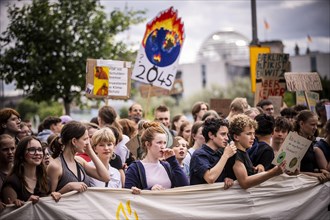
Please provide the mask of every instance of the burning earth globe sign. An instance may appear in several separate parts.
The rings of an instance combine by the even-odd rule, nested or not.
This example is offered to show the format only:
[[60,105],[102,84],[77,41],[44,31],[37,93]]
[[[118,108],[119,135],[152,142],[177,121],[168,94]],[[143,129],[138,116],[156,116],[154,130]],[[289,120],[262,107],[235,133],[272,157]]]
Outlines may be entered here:
[[146,29],[135,63],[132,76],[132,79],[155,86],[161,87],[170,90],[174,82],[180,54],[184,40],[184,26],[177,14],[177,11],[170,7],[170,8],[159,13],[157,17],[156,17],[146,25]]

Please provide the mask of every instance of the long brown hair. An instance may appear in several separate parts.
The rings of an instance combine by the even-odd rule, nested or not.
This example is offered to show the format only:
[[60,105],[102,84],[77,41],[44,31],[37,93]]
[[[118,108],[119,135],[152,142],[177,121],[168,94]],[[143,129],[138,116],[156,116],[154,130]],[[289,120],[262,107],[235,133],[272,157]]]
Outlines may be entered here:
[[76,121],[70,121],[62,128],[60,136],[56,136],[51,142],[49,145],[52,152],[53,152],[51,157],[56,158],[63,152],[64,148],[65,145],[69,145],[72,139],[74,138],[78,139],[84,135],[87,129],[85,125],[83,123]]
[[[26,188],[28,186],[26,181],[25,180],[24,176],[25,172],[25,166],[24,166],[26,150],[29,143],[33,140],[35,140],[39,142],[42,147],[41,143],[36,137],[32,136],[26,136],[21,139],[18,144],[15,153],[14,160],[14,164],[12,169],[11,174],[15,174],[23,184]],[[41,162],[36,168],[36,176],[40,186],[39,185],[39,190],[45,192],[49,192],[49,187],[47,177],[46,169],[43,163]]]

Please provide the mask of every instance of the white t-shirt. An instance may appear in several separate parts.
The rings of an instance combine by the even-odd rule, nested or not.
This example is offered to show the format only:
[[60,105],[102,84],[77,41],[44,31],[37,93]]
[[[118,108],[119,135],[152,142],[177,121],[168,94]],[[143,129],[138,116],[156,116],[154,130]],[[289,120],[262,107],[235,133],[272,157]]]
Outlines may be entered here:
[[[108,169],[107,167],[110,177],[110,181],[109,181],[107,186],[106,187],[106,183],[96,179],[92,178],[91,185],[93,187],[100,187],[117,188],[122,188],[121,176],[119,172],[116,168],[111,167],[109,163]],[[95,166],[92,160],[88,163],[93,166]]]
[[115,146],[114,151],[117,155],[119,155],[122,161],[123,165],[124,165],[124,164],[129,157],[130,152],[128,148],[126,147],[126,143],[130,140],[128,136],[124,135],[122,135],[122,141],[121,141]]
[[162,186],[166,189],[170,189],[171,187],[171,181],[163,165],[158,161],[158,163],[146,163],[142,161],[141,161],[145,169],[146,177],[147,184],[148,188],[152,188],[154,185],[158,184]]

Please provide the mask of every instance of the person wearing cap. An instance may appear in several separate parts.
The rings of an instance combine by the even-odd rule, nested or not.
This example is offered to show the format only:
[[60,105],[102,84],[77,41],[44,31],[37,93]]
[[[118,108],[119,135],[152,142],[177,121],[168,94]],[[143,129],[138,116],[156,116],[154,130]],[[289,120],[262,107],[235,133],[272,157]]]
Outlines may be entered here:
[[63,115],[61,116],[60,117],[62,125],[64,125],[70,121],[74,120],[68,115]]

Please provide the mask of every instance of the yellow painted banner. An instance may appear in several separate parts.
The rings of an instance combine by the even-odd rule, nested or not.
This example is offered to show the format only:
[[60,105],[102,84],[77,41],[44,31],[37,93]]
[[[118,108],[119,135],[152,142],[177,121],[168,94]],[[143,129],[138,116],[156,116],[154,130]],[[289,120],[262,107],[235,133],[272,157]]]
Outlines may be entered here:
[[270,53],[270,47],[266,47],[250,46],[250,67],[251,85],[251,91],[254,92],[256,91],[256,66],[258,59],[258,55],[264,53]]

